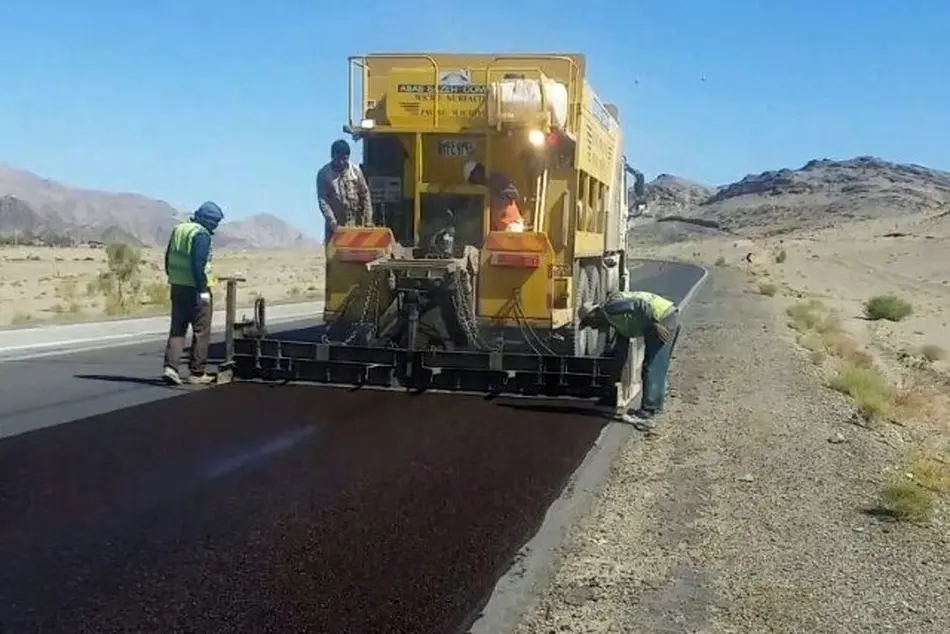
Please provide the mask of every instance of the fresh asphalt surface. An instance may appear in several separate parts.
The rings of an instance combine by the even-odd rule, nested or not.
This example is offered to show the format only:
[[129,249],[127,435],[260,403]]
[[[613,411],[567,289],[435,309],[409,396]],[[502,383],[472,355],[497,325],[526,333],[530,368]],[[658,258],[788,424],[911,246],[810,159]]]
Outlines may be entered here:
[[[163,397],[183,393],[154,383],[162,349],[160,343],[0,363],[0,419],[8,436],[0,445],[0,631],[379,631],[449,632],[471,618],[516,550],[534,533],[548,508],[599,435],[604,421],[577,413],[508,409],[474,397],[431,395],[414,398],[390,393],[358,393],[303,386],[234,385],[195,393],[180,402]],[[634,286],[680,300],[703,277],[703,270],[679,264],[648,262],[632,270]],[[23,432],[98,414],[103,415],[30,433]],[[103,412],[157,400],[127,411]]]
[[[183,395],[184,390],[165,387],[158,379],[164,347],[163,342],[151,342],[27,360],[4,361],[0,349],[0,439],[51,425],[55,425],[164,398]],[[644,261],[634,263],[631,269],[631,280],[633,288],[652,291],[675,300],[681,299],[702,278],[703,270],[690,265],[664,262]],[[282,323],[279,332],[287,332],[313,325],[316,321]]]

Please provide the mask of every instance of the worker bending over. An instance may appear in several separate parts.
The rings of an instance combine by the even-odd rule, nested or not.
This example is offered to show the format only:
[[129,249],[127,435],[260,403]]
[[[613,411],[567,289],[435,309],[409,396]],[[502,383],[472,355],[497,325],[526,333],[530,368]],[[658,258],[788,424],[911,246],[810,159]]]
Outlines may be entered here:
[[211,267],[212,253],[212,236],[225,215],[214,202],[205,202],[194,213],[191,219],[176,226],[170,236],[165,255],[165,270],[170,287],[171,311],[171,325],[165,353],[163,378],[168,384],[181,385],[182,381],[178,370],[188,327],[192,327],[193,337],[190,352],[188,382],[194,384],[207,384],[214,380],[206,371],[213,311],[212,290],[214,283]]
[[370,190],[361,169],[350,162],[350,145],[344,140],[340,139],[331,144],[331,161],[320,169],[317,175],[318,204],[325,221],[325,244],[328,244],[335,230],[340,226],[373,226],[373,220]]
[[517,203],[519,192],[513,183],[504,175],[500,173],[493,173],[487,177],[484,164],[471,161],[466,163],[463,169],[463,173],[466,183],[484,186],[489,189],[491,223],[491,231],[524,232],[524,220]]
[[613,293],[601,304],[584,304],[579,311],[581,325],[603,330],[613,326],[617,336],[614,347],[611,353],[618,362],[615,379],[619,382],[623,367],[626,363],[632,338],[644,337],[645,349],[642,371],[642,396],[640,409],[622,414],[624,419],[641,427],[650,427],[653,417],[663,410],[667,377],[672,353],[680,332],[678,308],[674,302],[662,296],[646,291],[619,291]]

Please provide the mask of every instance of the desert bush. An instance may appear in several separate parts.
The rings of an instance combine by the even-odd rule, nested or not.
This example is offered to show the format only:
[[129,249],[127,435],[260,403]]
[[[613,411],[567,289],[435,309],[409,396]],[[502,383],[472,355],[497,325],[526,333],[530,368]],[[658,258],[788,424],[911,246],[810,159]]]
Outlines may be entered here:
[[869,367],[863,367],[850,361],[843,361],[829,381],[828,386],[833,389],[850,396],[865,414],[890,418],[894,416],[897,392],[891,384],[876,369]]
[[128,313],[136,303],[141,289],[141,268],[142,262],[140,250],[125,244],[115,243],[106,246],[107,263],[105,271],[100,272],[95,284],[95,289],[105,297],[105,313],[112,315]]
[[778,287],[775,283],[763,282],[758,285],[758,290],[760,294],[765,295],[771,297],[776,295],[778,291]]
[[944,495],[950,492],[950,465],[944,459],[918,451],[911,455],[908,465],[908,472],[912,474],[917,484],[934,493]]
[[775,262],[779,264],[784,263],[787,259],[787,251],[783,248],[775,255]]
[[804,332],[810,330],[819,330],[827,319],[824,313],[824,304],[819,300],[813,299],[806,302],[799,302],[789,307],[785,312],[791,319],[789,326],[800,332]]
[[145,286],[145,292],[146,302],[151,305],[167,307],[171,304],[170,292],[170,288],[168,284],[159,282],[155,282]]
[[903,521],[916,522],[926,521],[932,515],[935,505],[935,495],[905,476],[897,476],[881,490],[881,506],[895,518]]
[[719,267],[727,265],[726,264],[726,259],[725,257],[720,255],[715,261],[715,266],[719,266]]
[[18,311],[12,316],[11,321],[11,325],[23,325],[29,323],[33,321],[33,316],[29,313]]
[[920,347],[920,353],[924,358],[931,362],[943,360],[947,358],[947,351],[939,346],[931,344],[928,344]]
[[894,322],[901,321],[913,313],[911,304],[896,296],[892,295],[880,295],[871,298],[865,304],[864,309],[864,313],[867,318],[871,320],[886,320]]

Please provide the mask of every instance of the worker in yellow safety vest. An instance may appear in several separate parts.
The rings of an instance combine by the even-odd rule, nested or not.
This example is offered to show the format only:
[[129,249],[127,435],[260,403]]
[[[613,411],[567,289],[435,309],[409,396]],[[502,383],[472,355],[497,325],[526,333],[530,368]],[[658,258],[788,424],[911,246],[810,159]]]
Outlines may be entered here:
[[212,289],[215,283],[211,265],[212,236],[224,217],[222,210],[214,202],[204,202],[194,213],[190,219],[177,225],[171,233],[165,255],[165,270],[170,288],[171,310],[171,326],[165,352],[163,378],[168,384],[181,385],[183,381],[179,374],[179,365],[183,352],[187,330],[191,326],[193,337],[190,353],[188,382],[194,384],[205,384],[213,382],[214,378],[205,372],[210,342],[213,307]]
[[580,325],[604,330],[612,327],[616,334],[616,341],[611,353],[617,361],[617,381],[628,358],[631,338],[643,337],[645,346],[642,372],[642,395],[640,409],[622,414],[624,420],[643,428],[651,428],[654,416],[663,410],[667,378],[672,353],[680,333],[679,310],[675,302],[657,294],[646,291],[618,291],[613,293],[601,304],[585,304],[579,309]]

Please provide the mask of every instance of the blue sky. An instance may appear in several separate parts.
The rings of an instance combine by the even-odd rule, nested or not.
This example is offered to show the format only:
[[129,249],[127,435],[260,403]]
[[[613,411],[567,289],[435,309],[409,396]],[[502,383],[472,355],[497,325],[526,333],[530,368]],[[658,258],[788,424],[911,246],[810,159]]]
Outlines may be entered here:
[[0,6],[0,161],[78,186],[145,193],[189,210],[207,198],[221,203],[230,219],[269,211],[316,235],[322,226],[315,207],[313,178],[346,117],[346,57],[350,54],[389,51],[503,52],[578,51],[587,54],[590,78],[602,99],[620,106],[629,160],[651,177],[662,171],[717,185],[763,169],[799,166],[811,158],[871,154],[950,170],[950,3],[945,0],[673,0],[648,2],[611,0],[483,0],[476,2],[365,0],[359,3],[279,0],[265,2],[210,0],[4,0]]

